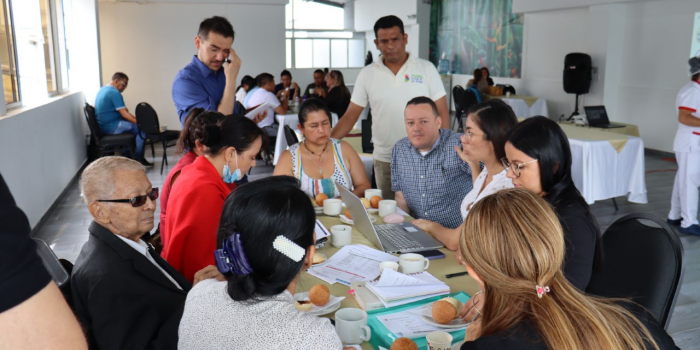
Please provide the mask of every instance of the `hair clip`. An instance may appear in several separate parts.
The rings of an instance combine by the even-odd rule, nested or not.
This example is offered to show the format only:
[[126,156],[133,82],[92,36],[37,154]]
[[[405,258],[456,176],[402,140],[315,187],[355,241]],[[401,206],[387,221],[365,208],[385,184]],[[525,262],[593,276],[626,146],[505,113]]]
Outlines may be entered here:
[[223,242],[221,249],[215,250],[214,254],[217,267],[222,274],[229,272],[233,273],[235,275],[247,275],[251,273],[252,269],[246,256],[240,239],[240,233],[236,232]]
[[544,286],[536,285],[536,289],[538,297],[538,298],[542,298],[543,295],[549,292],[550,292],[550,290],[549,286]]
[[306,250],[299,246],[295,243],[282,235],[278,235],[273,243],[273,247],[278,251],[291,259],[296,262],[299,262],[305,256]]

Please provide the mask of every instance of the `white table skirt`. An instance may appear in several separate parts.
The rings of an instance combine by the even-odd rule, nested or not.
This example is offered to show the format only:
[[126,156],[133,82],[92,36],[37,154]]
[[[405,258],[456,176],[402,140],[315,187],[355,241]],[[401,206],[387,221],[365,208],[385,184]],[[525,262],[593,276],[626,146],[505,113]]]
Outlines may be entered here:
[[629,136],[628,141],[621,152],[617,152],[608,141],[569,139],[572,153],[572,174],[574,183],[585,199],[587,203],[592,204],[598,200],[603,200],[627,195],[630,202],[643,204],[648,202],[645,180],[645,163],[643,142],[640,138]]
[[[280,156],[288,147],[286,137],[284,131],[284,125],[290,126],[297,134],[299,139],[301,139],[300,132],[297,127],[298,121],[298,114],[288,114],[286,115],[276,115],[277,120],[279,124],[278,134],[276,139],[275,150],[273,165],[276,165]],[[338,121],[338,117],[336,113],[332,113],[331,120],[332,118],[332,125],[335,126]]]
[[548,111],[547,107],[546,100],[542,98],[538,98],[533,104],[532,106],[528,106],[525,100],[516,98],[502,98],[502,100],[512,108],[516,115],[520,119],[525,119],[534,116],[542,115],[543,116],[548,117]]

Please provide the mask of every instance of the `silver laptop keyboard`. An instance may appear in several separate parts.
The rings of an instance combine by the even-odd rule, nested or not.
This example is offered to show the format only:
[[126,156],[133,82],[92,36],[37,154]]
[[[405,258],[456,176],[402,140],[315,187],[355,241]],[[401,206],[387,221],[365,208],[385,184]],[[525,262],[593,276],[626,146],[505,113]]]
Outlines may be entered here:
[[402,250],[407,250],[419,248],[423,248],[423,245],[416,240],[409,236],[406,231],[402,228],[396,225],[388,224],[379,224],[374,226],[378,234],[386,239],[394,245],[397,249]]

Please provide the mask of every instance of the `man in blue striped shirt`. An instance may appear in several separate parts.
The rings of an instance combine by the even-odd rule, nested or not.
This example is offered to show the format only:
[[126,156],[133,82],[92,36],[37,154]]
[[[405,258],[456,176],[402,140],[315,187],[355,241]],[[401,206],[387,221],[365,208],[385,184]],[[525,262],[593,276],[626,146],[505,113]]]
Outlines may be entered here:
[[457,228],[462,222],[460,203],[472,187],[472,176],[470,166],[460,159],[455,147],[461,148],[460,134],[448,129],[441,129],[442,120],[439,115],[435,102],[427,97],[416,97],[409,101],[405,110],[405,125],[408,137],[399,140],[393,148],[391,160],[391,183],[398,206],[415,218],[431,220],[449,228]]

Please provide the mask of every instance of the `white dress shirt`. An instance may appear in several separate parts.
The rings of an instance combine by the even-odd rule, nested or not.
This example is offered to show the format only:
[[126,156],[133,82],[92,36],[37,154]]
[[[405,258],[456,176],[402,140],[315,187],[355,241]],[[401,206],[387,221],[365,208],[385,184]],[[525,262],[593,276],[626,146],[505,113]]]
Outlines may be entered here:
[[504,170],[494,176],[491,182],[486,187],[481,190],[488,174],[488,170],[485,166],[474,183],[472,189],[465,197],[461,206],[461,212],[463,220],[466,218],[472,206],[478,201],[487,196],[504,189],[512,188],[514,187],[511,179],[506,176],[507,172]]
[[119,238],[126,243],[131,247],[143,255],[154,265],[178,288],[182,290],[181,286],[155,261],[148,251],[148,245],[144,241],[139,239],[138,243],[126,238],[119,235],[115,235]]

